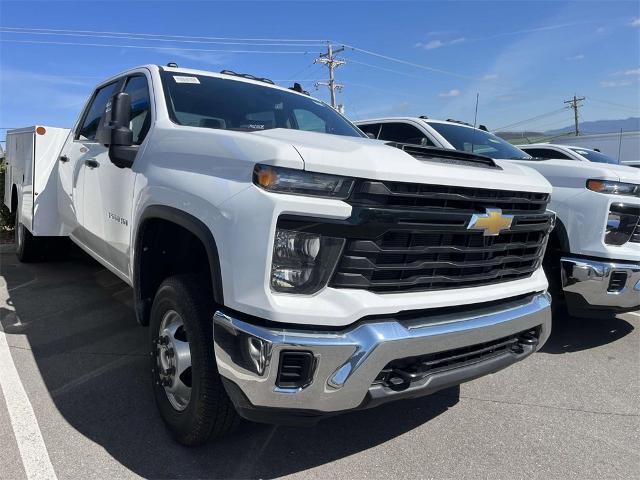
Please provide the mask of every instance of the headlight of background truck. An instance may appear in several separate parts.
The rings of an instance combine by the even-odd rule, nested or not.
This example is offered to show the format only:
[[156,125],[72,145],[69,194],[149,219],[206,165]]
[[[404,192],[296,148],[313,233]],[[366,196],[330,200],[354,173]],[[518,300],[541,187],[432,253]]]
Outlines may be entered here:
[[640,197],[640,185],[629,183],[592,179],[587,181],[586,186],[588,189],[596,192],[607,194],[633,196]]

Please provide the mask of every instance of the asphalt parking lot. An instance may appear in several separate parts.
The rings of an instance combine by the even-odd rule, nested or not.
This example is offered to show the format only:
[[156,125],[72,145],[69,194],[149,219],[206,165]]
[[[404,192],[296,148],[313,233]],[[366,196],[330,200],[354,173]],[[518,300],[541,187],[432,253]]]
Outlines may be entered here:
[[4,247],[0,256],[0,321],[10,356],[32,408],[45,451],[21,451],[14,428],[20,427],[22,405],[10,404],[17,393],[5,370],[0,399],[0,479],[24,479],[27,472],[46,472],[51,466],[59,479],[114,478],[269,478],[285,476],[308,478],[640,478],[640,313],[625,314],[611,320],[556,319],[552,337],[541,352],[504,371],[425,398],[331,418],[312,428],[278,427],[245,423],[229,438],[190,450],[174,443],[163,428],[151,396],[145,347],[148,331],[135,323],[129,287],[85,255],[76,251],[68,261],[26,265],[19,264],[10,249]]

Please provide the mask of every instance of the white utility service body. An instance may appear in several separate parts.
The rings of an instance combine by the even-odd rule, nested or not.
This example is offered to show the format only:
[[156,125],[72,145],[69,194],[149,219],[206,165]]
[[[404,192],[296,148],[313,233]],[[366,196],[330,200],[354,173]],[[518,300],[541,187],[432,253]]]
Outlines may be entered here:
[[[519,149],[489,132],[460,122],[436,120],[424,117],[400,117],[357,121],[356,125],[368,132],[377,132],[376,138],[392,141],[403,141],[397,137],[398,132],[414,136],[408,138],[409,142],[474,152],[497,159],[503,164],[508,162],[527,166],[541,173],[554,187],[549,208],[557,214],[558,223],[554,234],[559,243],[558,272],[570,312],[582,315],[597,315],[603,311],[610,312],[634,310],[640,308],[640,171],[629,166],[617,165],[616,161],[590,149],[567,145],[545,144],[518,145]],[[609,194],[590,190],[587,186],[588,180],[599,180],[638,187],[628,195],[613,192]],[[607,243],[607,233],[622,221],[633,223],[627,235],[620,244]],[[529,155],[542,160],[529,160]]]
[[[8,131],[6,142],[6,155],[8,160],[5,181],[4,202],[10,210],[20,207],[20,216],[23,222],[34,235],[45,236],[56,236],[62,234],[62,223],[58,215],[57,194],[57,157],[69,134],[70,129],[38,126]],[[17,205],[12,205],[12,190],[15,185]]]
[[[538,173],[514,163],[488,164],[476,156],[439,149],[409,152],[366,138],[356,127],[329,106],[302,93],[298,85],[289,90],[255,77],[149,65],[119,74],[98,85],[65,142],[50,126],[42,136],[55,135],[48,157],[35,156],[35,170],[47,171],[46,187],[35,198],[47,198],[57,225],[42,234],[66,236],[133,287],[137,319],[150,326],[152,375],[157,404],[166,423],[181,443],[194,444],[228,429],[233,411],[260,422],[313,421],[327,415],[429,393],[503,368],[538,350],[550,336],[550,299],[541,260],[555,218],[546,209],[552,187]],[[21,213],[26,185],[14,174],[4,202],[18,210],[19,242],[38,240],[37,220]],[[427,371],[421,362],[434,355],[448,359],[441,368]],[[221,396],[216,408],[202,388]],[[20,159],[10,153],[9,164],[17,169]],[[517,256],[523,246],[529,249],[526,257]]]

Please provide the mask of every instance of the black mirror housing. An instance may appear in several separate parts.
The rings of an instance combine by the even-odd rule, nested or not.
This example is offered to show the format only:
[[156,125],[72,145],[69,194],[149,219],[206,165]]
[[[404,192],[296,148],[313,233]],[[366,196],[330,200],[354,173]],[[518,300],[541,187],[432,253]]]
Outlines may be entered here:
[[104,145],[109,147],[109,157],[112,163],[120,168],[130,168],[133,164],[139,148],[133,141],[133,133],[129,126],[131,121],[131,102],[130,95],[124,92],[120,92],[113,95],[106,107],[101,130],[98,134],[99,141]]

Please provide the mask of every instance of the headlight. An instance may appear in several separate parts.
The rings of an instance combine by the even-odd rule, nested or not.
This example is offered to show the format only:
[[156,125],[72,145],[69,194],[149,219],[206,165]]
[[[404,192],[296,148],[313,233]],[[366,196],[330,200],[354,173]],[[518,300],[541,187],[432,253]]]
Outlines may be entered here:
[[254,184],[268,191],[279,193],[304,195],[340,199],[346,199],[350,194],[354,184],[354,179],[338,176],[304,171],[300,170],[270,166],[258,164],[254,167],[253,178]]
[[640,219],[640,209],[621,205],[612,205],[608,216],[605,235],[605,244],[618,246],[623,245],[628,242],[633,234]]
[[275,235],[272,258],[271,281],[272,291],[302,294],[313,294],[325,286],[334,270],[345,241],[344,239],[328,237],[317,234],[277,228]]
[[590,190],[601,193],[608,194],[621,195],[636,196],[640,197],[640,185],[629,183],[600,180],[591,179],[586,182],[586,187]]

